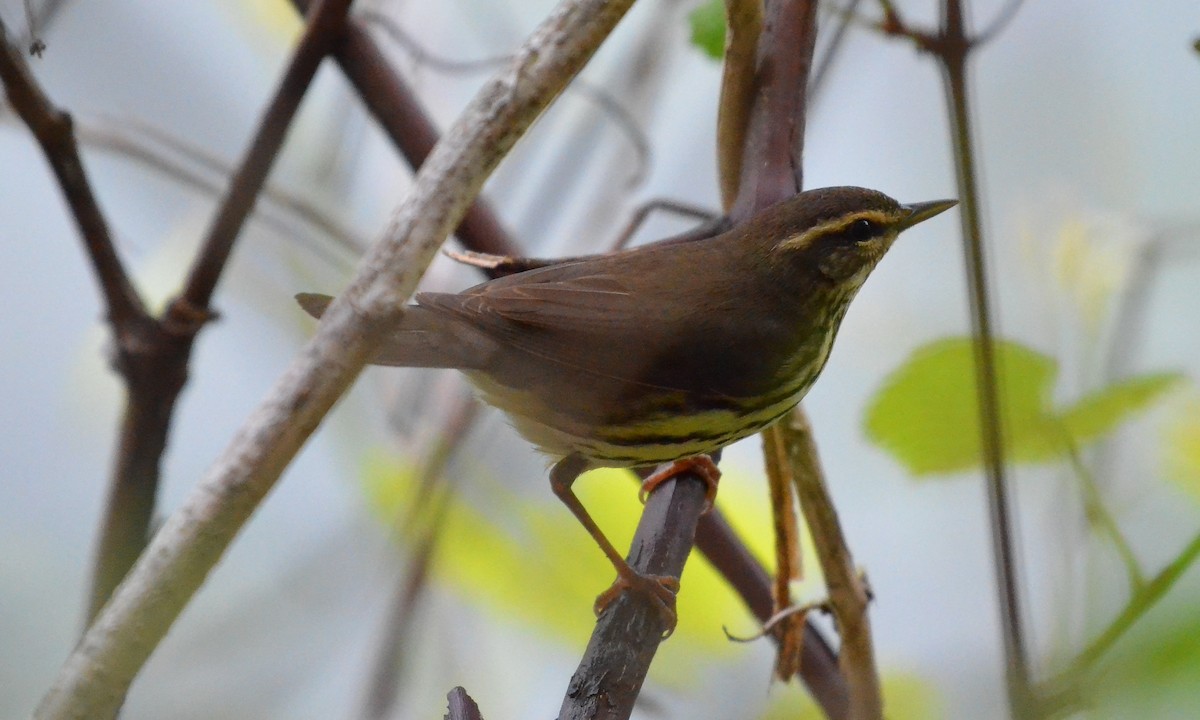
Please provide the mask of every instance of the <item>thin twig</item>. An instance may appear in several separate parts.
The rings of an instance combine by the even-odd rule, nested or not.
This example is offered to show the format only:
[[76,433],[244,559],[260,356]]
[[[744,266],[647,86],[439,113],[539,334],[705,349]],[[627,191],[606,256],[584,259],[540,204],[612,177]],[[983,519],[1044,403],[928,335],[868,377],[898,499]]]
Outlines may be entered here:
[[588,59],[628,9],[632,0],[567,0],[533,32],[511,67],[487,84],[423,164],[410,195],[402,202],[382,239],[372,248],[351,286],[330,305],[314,337],[235,436],[227,450],[163,526],[72,653],[34,714],[39,720],[108,717],[114,713],[139,670],[295,454],[362,369],[384,331],[391,326],[437,250],[497,164]]
[[828,591],[828,605],[836,618],[841,641],[839,664],[850,690],[850,718],[857,720],[882,720],[883,702],[875,660],[868,611],[870,594],[863,579],[856,569],[839,523],[835,508],[826,488],[810,423],[802,408],[798,405],[791,415],[781,420],[777,427],[791,464],[792,476],[807,525],[812,534]]
[[951,124],[960,203],[960,209],[975,361],[975,376],[981,424],[981,443],[986,473],[994,557],[1003,632],[1009,700],[1016,717],[1027,717],[1034,713],[1032,690],[1023,620],[1011,505],[1007,483],[992,313],[988,288],[986,255],[980,215],[980,197],[973,146],[967,63],[975,46],[967,34],[960,0],[944,0],[942,27],[936,48],[931,48],[942,65]]
[[1112,514],[1105,505],[1096,484],[1096,479],[1084,463],[1077,445],[1069,433],[1063,430],[1063,438],[1072,469],[1081,489],[1086,516],[1090,527],[1097,527],[1108,536],[1125,567],[1131,595],[1136,594],[1146,582],[1144,574],[1133,551]]
[[[380,27],[399,46],[408,52],[417,64],[445,73],[475,73],[495,70],[510,60],[510,56],[502,55],[479,59],[461,60],[437,54],[425,47],[388,14],[377,10],[367,10],[357,15],[363,23]],[[639,184],[644,178],[650,165],[652,156],[650,145],[645,133],[631,113],[606,88],[592,84],[581,78],[577,78],[566,92],[580,95],[594,103],[614,124],[620,133],[626,137],[634,149],[636,161],[629,184]]]
[[[644,203],[635,211],[611,245],[610,250],[615,251],[625,249],[652,211],[668,211],[686,217],[699,220],[703,223],[697,230],[705,237],[709,237],[716,233],[709,231],[709,225],[722,219],[711,211],[698,206],[672,199],[658,198]],[[690,238],[693,231],[689,230],[681,236]],[[675,238],[669,238],[661,242],[672,242]]]
[[846,6],[837,10],[840,20],[834,30],[834,34],[814,71],[809,90],[809,102],[815,104],[825,85],[834,61],[843,47],[850,26],[856,16],[857,10],[861,0],[849,0]]
[[774,635],[778,640],[780,647],[777,653],[775,671],[776,677],[786,681],[799,670],[800,650],[803,634],[798,629],[806,622],[806,612],[789,612],[793,607],[790,590],[791,580],[799,579],[801,571],[800,533],[796,510],[796,492],[782,428],[777,424],[761,432],[766,471],[773,515],[776,565],[773,589],[773,616],[764,624],[763,632],[778,628]]
[[986,28],[976,34],[972,42],[973,45],[980,46],[986,44],[1006,29],[1015,17],[1023,4],[1024,0],[1010,0]]
[[313,8],[309,22],[272,99],[266,109],[251,143],[207,232],[197,259],[191,268],[182,293],[172,304],[180,306],[180,316],[191,316],[197,311],[205,313],[242,227],[253,208],[285,137],[287,131],[321,61],[329,54],[340,34],[351,0],[323,0]]
[[148,320],[148,315],[119,258],[106,220],[99,207],[80,157],[74,134],[71,116],[53,105],[34,78],[19,49],[11,42],[2,19],[0,19],[0,77],[12,108],[35,136],[55,174],[84,243],[105,300],[109,319],[117,329]]
[[[420,167],[438,140],[439,133],[407,83],[393,68],[360,22],[350,19],[344,26],[341,37],[333,51],[336,61],[382,129],[415,169]],[[497,215],[484,198],[476,198],[454,232],[469,250],[501,255],[520,255],[519,249],[503,226]],[[309,8],[310,0],[293,0],[293,4],[302,10]]]
[[[232,163],[213,156],[200,147],[153,126],[132,118],[122,119],[100,117],[89,122],[78,118],[74,124],[79,142],[89,149],[107,151],[121,158],[135,162],[174,181],[192,188],[215,200],[222,195],[234,170]],[[326,241],[353,253],[356,258],[364,250],[365,242],[331,216],[302,196],[269,183],[262,189],[261,200],[268,201],[268,206],[255,211],[263,215],[255,219],[279,233],[290,236],[295,235],[295,221],[304,224],[322,235]],[[326,252],[326,248],[317,244],[311,248],[314,252]],[[294,222],[286,222],[280,215],[291,218]],[[343,263],[347,260],[344,254],[338,260]]]

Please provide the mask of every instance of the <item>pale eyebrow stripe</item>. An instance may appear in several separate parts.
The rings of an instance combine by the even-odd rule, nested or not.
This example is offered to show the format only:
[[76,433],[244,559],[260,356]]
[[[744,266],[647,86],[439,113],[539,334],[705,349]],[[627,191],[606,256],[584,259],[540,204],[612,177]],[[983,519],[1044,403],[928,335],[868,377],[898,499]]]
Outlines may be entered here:
[[812,242],[813,238],[842,230],[854,222],[865,219],[886,227],[894,222],[895,218],[884,211],[874,210],[866,210],[854,214],[833,219],[813,227],[801,234],[787,238],[776,245],[777,249],[788,249],[804,247]]

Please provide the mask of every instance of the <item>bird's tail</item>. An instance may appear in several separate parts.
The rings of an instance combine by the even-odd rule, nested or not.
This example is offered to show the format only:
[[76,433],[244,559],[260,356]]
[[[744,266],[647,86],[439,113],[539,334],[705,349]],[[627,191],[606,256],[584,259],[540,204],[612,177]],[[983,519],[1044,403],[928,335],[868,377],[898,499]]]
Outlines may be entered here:
[[[371,360],[371,364],[404,367],[453,368],[464,370],[484,368],[495,349],[494,343],[480,333],[419,306],[413,305],[405,308],[403,318],[397,326],[389,331]],[[331,296],[314,293],[299,293],[294,297],[303,310],[315,318],[320,318],[333,300]]]

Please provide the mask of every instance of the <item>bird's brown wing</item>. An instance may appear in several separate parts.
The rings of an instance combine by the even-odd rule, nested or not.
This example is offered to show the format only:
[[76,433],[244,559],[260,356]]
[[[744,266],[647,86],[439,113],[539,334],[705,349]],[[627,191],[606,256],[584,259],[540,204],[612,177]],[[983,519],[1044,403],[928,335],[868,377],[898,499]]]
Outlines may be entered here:
[[[484,283],[457,295],[420,294],[416,302],[455,324],[466,325],[491,339],[499,350],[486,368],[498,381],[517,388],[539,382],[537,375],[554,372],[585,388],[596,384],[595,393],[607,393],[620,383],[623,396],[657,388],[674,391],[687,399],[737,397],[760,391],[758,385],[770,379],[769,366],[779,361],[763,351],[762,336],[778,332],[778,324],[788,322],[762,294],[749,293],[737,285],[746,273],[729,272],[729,248],[718,248],[714,242],[698,241],[683,247],[656,247],[544,268]],[[687,260],[688,273],[676,272],[682,260]]]
[[543,273],[552,277],[536,282],[489,284],[458,295],[419,295],[417,299],[420,305],[452,313],[477,325],[494,330],[502,330],[514,324],[527,328],[534,328],[549,332],[573,332],[599,328],[617,331],[636,314],[639,303],[646,299],[625,281],[609,273],[579,274],[574,273],[554,279],[564,273]]

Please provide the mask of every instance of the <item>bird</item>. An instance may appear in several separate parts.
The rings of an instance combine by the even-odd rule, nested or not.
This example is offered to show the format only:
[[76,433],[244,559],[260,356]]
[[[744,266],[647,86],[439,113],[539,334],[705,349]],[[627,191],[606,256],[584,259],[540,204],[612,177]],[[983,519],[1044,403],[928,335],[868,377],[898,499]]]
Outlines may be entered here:
[[[840,324],[854,296],[901,232],[952,207],[956,200],[903,204],[876,190],[846,186],[808,190],[759,211],[724,232],[702,239],[653,243],[617,252],[533,264],[529,269],[489,280],[457,293],[421,292],[384,336],[370,362],[378,365],[456,369],[463,372],[485,402],[505,412],[517,432],[555,462],[549,473],[552,489],[594,538],[617,572],[617,581],[596,599],[597,615],[627,588],[650,594],[664,615],[668,634],[674,626],[678,579],[638,574],[612,545],[571,489],[579,474],[598,467],[664,467],[647,479],[643,493],[685,470],[694,470],[707,482],[710,505],[720,473],[709,456],[726,446],[763,429],[790,411],[805,395],[825,366]],[[305,311],[319,319],[332,297],[303,292],[295,297]]]

